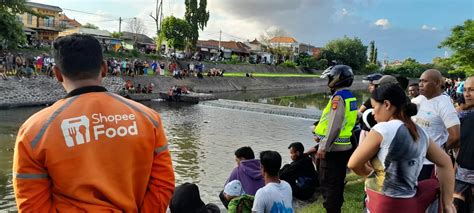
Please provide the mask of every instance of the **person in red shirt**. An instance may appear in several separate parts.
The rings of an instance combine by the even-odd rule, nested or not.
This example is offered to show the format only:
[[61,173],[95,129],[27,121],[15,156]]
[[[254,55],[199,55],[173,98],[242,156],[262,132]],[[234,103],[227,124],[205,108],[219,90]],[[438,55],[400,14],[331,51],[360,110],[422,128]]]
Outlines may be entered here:
[[69,94],[51,106],[42,110],[31,117],[21,126],[16,140],[13,164],[13,184],[17,205],[20,212],[166,212],[175,186],[174,172],[165,134],[159,114],[143,105],[109,92],[101,86],[102,78],[106,76],[107,66],[103,58],[100,43],[92,36],[76,34],[59,38],[54,42],[52,50],[56,63],[53,69],[58,80]]

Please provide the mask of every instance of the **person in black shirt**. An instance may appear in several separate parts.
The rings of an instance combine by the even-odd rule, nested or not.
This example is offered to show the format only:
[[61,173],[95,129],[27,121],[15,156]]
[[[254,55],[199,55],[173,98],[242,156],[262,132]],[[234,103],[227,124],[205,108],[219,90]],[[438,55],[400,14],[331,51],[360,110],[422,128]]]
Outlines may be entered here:
[[293,162],[291,164],[287,164],[280,170],[279,175],[281,180],[284,180],[289,183],[292,189],[293,196],[298,199],[302,200],[306,200],[310,199],[313,195],[318,184],[317,174],[311,158],[308,155],[304,154],[304,147],[301,142],[296,142],[289,145],[290,155]]

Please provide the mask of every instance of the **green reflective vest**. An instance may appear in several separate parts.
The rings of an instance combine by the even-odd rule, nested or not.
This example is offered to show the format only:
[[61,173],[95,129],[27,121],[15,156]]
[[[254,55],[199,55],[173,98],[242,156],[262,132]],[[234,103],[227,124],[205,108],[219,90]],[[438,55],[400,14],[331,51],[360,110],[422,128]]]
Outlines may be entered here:
[[322,139],[326,137],[329,121],[329,113],[332,107],[332,99],[336,96],[340,96],[344,100],[345,106],[345,111],[343,125],[338,137],[333,143],[337,145],[346,145],[351,144],[350,139],[352,135],[352,131],[355,125],[357,118],[357,100],[349,90],[338,90],[332,97],[323,111],[321,117],[317,126],[315,127],[314,132],[316,135]]

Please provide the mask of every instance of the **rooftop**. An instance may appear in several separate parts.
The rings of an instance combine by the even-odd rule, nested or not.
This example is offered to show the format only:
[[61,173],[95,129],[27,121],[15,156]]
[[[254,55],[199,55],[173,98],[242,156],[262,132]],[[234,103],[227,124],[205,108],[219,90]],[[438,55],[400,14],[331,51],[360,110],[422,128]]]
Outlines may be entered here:
[[295,39],[291,37],[274,37],[269,41],[272,43],[297,43],[296,39]]
[[56,12],[60,12],[64,11],[60,8],[61,7],[55,6],[44,4],[33,2],[26,2],[26,5],[31,7],[33,8],[37,8],[51,10]]
[[[226,48],[224,49],[229,49],[235,52],[244,53],[249,53],[249,51],[250,47],[241,42],[231,41],[221,41],[220,44],[220,46]],[[219,41],[214,40],[210,40],[206,41],[199,40],[197,43],[197,46],[201,47],[205,47],[212,48],[219,47]]]

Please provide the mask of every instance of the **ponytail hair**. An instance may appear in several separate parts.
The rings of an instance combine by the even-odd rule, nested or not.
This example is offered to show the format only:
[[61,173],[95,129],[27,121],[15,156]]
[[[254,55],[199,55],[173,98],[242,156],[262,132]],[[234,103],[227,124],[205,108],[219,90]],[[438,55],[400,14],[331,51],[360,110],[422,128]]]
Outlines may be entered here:
[[386,84],[388,85],[383,85],[376,88],[373,92],[371,98],[375,100],[375,101],[382,104],[385,100],[389,101],[392,105],[396,107],[396,110],[393,117],[402,121],[410,132],[410,134],[415,142],[419,137],[416,125],[411,119],[412,116],[416,115],[418,111],[416,104],[411,103],[410,99],[408,98],[403,89],[399,86],[395,84]]

